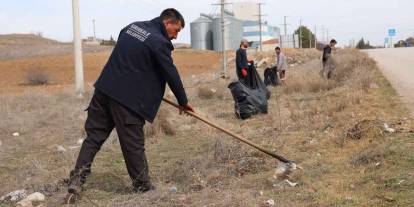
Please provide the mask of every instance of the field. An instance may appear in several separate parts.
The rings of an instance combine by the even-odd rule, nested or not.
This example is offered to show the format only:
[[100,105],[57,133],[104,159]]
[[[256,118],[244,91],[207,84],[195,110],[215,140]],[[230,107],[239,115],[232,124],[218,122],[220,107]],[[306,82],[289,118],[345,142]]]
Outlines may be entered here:
[[[287,51],[291,65],[285,85],[270,88],[272,94],[269,100],[269,113],[243,121],[236,119],[234,115],[234,103],[227,86],[234,78],[234,64],[231,55],[229,62],[230,80],[217,79],[220,65],[220,57],[218,53],[187,50],[177,50],[174,54],[174,60],[180,71],[191,103],[195,106],[198,113],[251,140],[300,164],[305,169],[293,171],[288,177],[275,177],[274,173],[278,163],[273,159],[248,147],[188,116],[180,116],[175,108],[163,104],[154,124],[145,124],[146,145],[151,177],[157,190],[140,195],[131,193],[130,182],[125,166],[116,133],[112,133],[96,158],[82,198],[76,206],[273,206],[300,206],[411,206],[414,202],[414,123],[395,91],[379,71],[375,62],[356,50],[340,50],[334,55],[335,77],[329,81],[322,79],[318,74],[320,69],[319,52],[311,50],[297,50]],[[85,137],[83,126],[86,116],[85,110],[93,91],[92,85],[109,55],[109,51],[85,53],[84,59],[87,90],[84,98],[80,99],[73,94],[73,58],[66,54],[52,56],[11,58],[0,62],[0,166],[0,197],[14,190],[25,189],[29,192],[42,192],[47,196],[43,206],[63,206],[66,193],[64,181],[73,166],[79,149],[78,140]],[[50,84],[42,86],[33,86],[26,83],[28,71],[34,67],[49,77]],[[273,59],[271,52],[252,55],[270,65]],[[396,131],[391,133],[385,129],[384,122]],[[0,206],[14,206],[14,203],[0,203]],[[292,187],[286,180],[298,184]],[[167,98],[174,100],[167,91]],[[20,136],[13,136],[16,131]]]

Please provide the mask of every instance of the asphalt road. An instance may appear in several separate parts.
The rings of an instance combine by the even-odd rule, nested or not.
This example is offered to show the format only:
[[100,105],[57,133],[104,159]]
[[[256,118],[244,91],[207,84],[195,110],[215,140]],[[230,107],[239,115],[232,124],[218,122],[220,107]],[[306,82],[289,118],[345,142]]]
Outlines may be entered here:
[[379,66],[383,73],[391,83],[400,95],[407,106],[411,111],[414,116],[414,47],[411,48],[399,48],[381,49],[365,50],[366,53],[377,61]]

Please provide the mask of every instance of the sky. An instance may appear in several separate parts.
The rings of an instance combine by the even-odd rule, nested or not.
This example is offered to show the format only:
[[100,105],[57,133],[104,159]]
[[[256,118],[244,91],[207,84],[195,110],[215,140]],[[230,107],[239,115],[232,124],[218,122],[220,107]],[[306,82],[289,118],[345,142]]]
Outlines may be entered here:
[[[348,45],[352,40],[357,41],[363,37],[374,45],[383,45],[390,28],[396,29],[397,35],[394,39],[405,39],[414,35],[414,0],[284,0],[261,0],[263,7],[264,20],[268,21],[270,25],[282,27],[284,16],[288,16],[288,34],[298,27],[301,18],[302,24],[314,30],[316,25],[318,38],[323,38],[322,34],[329,33],[329,37],[337,39],[340,45]],[[219,0],[79,0],[80,4],[81,32],[82,37],[93,36],[92,19],[96,20],[96,34],[98,38],[108,39],[111,35],[116,39],[120,30],[130,22],[149,20],[159,15],[163,9],[173,7],[179,10],[185,18],[187,24],[175,42],[190,43],[190,22],[198,18],[199,13],[210,13],[219,11],[219,7],[212,5]],[[72,0],[0,0],[0,34],[19,33],[41,33],[46,37],[65,42],[72,41],[73,36],[72,29]],[[241,0],[226,0],[230,3],[239,2]]]

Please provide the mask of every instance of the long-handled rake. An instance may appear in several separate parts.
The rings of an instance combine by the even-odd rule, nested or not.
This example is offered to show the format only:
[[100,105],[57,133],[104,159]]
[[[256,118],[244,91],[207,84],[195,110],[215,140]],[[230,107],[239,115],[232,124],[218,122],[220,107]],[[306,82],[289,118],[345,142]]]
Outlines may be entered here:
[[[280,155],[274,153],[266,149],[261,147],[256,144],[237,134],[229,130],[219,126],[210,121],[203,117],[191,111],[186,111],[184,112],[188,114],[199,120],[235,138],[244,143],[278,160],[284,163],[280,169],[279,167],[279,171],[282,171],[282,173],[288,173],[292,170],[293,170],[297,169],[295,168],[304,169],[302,168],[292,161],[287,159]],[[179,105],[167,99],[163,98],[163,101],[179,109]]]

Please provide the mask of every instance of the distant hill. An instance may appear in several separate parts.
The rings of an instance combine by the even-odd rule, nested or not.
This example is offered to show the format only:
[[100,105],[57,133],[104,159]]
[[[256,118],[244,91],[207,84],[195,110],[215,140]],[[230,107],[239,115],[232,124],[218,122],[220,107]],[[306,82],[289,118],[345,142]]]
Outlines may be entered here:
[[57,44],[61,44],[61,43],[55,40],[50,39],[46,38],[33,34],[7,34],[5,35],[0,35],[0,45],[46,45]]

